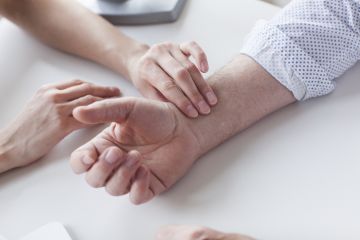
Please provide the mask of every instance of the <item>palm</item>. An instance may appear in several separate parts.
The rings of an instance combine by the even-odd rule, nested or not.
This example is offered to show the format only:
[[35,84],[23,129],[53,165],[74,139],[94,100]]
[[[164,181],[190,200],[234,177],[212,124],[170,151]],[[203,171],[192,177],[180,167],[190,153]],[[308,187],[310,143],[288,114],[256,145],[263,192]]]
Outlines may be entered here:
[[141,154],[141,165],[149,170],[150,178],[149,187],[155,196],[167,189],[186,173],[196,158],[197,142],[192,132],[187,125],[188,119],[183,116],[172,104],[160,102],[136,99],[129,108],[128,115],[118,119],[89,143],[94,147],[100,156],[105,150],[115,146],[123,151],[128,152],[135,150]]

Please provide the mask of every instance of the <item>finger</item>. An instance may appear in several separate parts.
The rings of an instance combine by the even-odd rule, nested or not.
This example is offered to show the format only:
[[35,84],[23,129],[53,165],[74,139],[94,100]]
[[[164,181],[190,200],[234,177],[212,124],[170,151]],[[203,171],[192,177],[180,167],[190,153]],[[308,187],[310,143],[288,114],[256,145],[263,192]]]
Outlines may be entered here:
[[105,98],[116,97],[120,95],[120,91],[118,88],[114,87],[105,87],[92,84],[88,83],[83,83],[83,84],[72,86],[68,88],[61,90],[59,93],[60,97],[58,98],[63,101],[71,101],[84,96],[89,95]]
[[84,81],[77,79],[73,80],[60,83],[48,85],[49,87],[59,89],[57,90],[61,90],[74,86],[79,85],[84,83]]
[[154,66],[152,70],[152,72],[156,77],[157,75],[157,79],[150,78],[149,80],[152,85],[168,100],[173,103],[183,112],[188,116],[192,118],[196,118],[198,116],[198,112],[196,109],[189,100],[173,81],[159,66]]
[[172,54],[179,63],[186,69],[187,69],[190,74],[193,81],[196,86],[196,87],[211,106],[215,105],[217,102],[217,97],[208,83],[203,77],[196,66],[178,49],[173,49],[171,52]]
[[162,94],[156,89],[152,86],[150,85],[146,85],[148,86],[144,86],[140,88],[139,89],[140,93],[147,98],[151,99],[165,102],[168,101],[164,95]]
[[[210,113],[210,108],[206,101],[200,93],[194,82],[190,73],[187,68],[184,68],[174,57],[169,54],[164,54],[157,60],[160,66],[163,70],[165,72],[171,77],[176,84],[194,105],[196,106],[200,113],[205,114]],[[198,71],[195,65],[191,64],[192,71]]]
[[179,45],[181,50],[182,50],[184,54],[188,56],[192,56],[195,60],[197,65],[202,72],[205,73],[209,70],[209,66],[206,54],[205,53],[201,47],[195,42],[190,42]]
[[136,174],[134,181],[131,187],[130,194],[130,199],[133,204],[138,205],[149,201],[154,197],[154,193],[150,190],[150,172],[143,167],[140,167]]
[[76,107],[73,111],[73,116],[79,121],[83,123],[90,124],[94,124],[114,122],[121,123],[125,121],[128,117],[129,113],[131,112],[134,107],[137,98],[131,98],[106,99],[102,101],[96,102],[87,106]]
[[90,95],[86,95],[86,96],[81,97],[72,101],[68,103],[66,103],[69,108],[70,113],[72,114],[73,109],[80,106],[86,106],[98,101],[104,100],[104,98],[100,97],[98,97]]
[[73,171],[77,174],[81,174],[85,172],[89,169],[90,169],[93,164],[97,161],[98,157],[98,152],[95,146],[90,142],[74,151],[71,155],[70,160],[70,164]]
[[127,159],[124,163],[119,166],[113,176],[109,180],[106,185],[106,190],[110,195],[114,196],[118,196],[126,194],[129,192],[130,184],[131,186],[131,181],[140,165],[141,157],[140,153],[136,151],[132,151],[128,153]]
[[86,176],[86,180],[89,185],[95,188],[104,187],[107,180],[111,175],[116,167],[120,165],[121,163],[125,161],[125,154],[120,148],[116,147],[111,147],[107,149],[100,155],[100,156],[98,161],[94,164],[88,172]]
[[91,95],[88,95],[72,101],[68,103],[65,103],[68,109],[69,118],[68,121],[70,133],[71,132],[82,128],[94,126],[94,124],[85,124],[81,122],[80,122],[72,116],[73,109],[80,106],[86,106],[98,101],[104,100],[104,99],[99,97],[95,97]]

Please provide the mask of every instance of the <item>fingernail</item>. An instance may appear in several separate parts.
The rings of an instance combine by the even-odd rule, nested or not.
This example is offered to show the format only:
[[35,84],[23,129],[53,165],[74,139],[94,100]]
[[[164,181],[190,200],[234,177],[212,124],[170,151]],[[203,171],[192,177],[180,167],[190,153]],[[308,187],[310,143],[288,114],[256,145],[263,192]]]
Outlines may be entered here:
[[113,163],[117,162],[118,158],[117,154],[114,151],[110,150],[106,155],[104,160],[108,163],[111,164],[115,164]]
[[95,161],[95,160],[89,157],[84,157],[83,156],[82,161],[85,165],[90,165],[94,163]]
[[189,116],[194,118],[198,116],[198,113],[196,109],[191,105],[190,104],[187,108],[187,112]]
[[215,105],[217,103],[217,99],[216,95],[212,92],[208,92],[206,95],[206,96],[208,100],[211,105]]
[[211,109],[210,111],[210,108],[207,103],[203,100],[201,100],[198,104],[199,110],[200,108],[201,113],[206,114],[210,113]]
[[125,165],[127,168],[131,168],[137,164],[138,163],[138,159],[134,156],[133,155],[129,155],[128,159],[126,160]]

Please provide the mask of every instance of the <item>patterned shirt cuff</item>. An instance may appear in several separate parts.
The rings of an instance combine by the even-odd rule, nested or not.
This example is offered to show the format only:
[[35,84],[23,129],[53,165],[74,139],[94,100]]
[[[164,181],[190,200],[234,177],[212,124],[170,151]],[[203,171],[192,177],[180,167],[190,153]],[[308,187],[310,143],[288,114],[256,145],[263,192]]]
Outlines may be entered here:
[[[330,78],[323,68],[310,56],[304,51],[285,34],[276,27],[269,24],[264,20],[260,20],[256,25],[249,35],[247,40],[241,52],[251,57],[257,62],[284,86],[291,91],[297,100],[305,100],[313,97],[317,97],[329,93],[335,89],[335,83]],[[312,68],[312,75],[306,74],[308,72],[301,70],[305,67]],[[304,63],[311,63],[307,66],[304,66]]]

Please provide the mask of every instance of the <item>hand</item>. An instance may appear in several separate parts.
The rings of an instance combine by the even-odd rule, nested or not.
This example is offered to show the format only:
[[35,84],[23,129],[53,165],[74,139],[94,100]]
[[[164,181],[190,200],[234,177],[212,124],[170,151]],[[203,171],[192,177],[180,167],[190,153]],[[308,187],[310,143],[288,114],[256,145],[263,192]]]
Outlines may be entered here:
[[[130,61],[129,74],[134,84],[144,96],[152,99],[164,101],[169,101],[175,104],[183,113],[189,117],[194,118],[201,114],[209,114],[211,110],[210,107],[217,103],[217,98],[213,91],[201,74],[208,71],[208,63],[207,58],[204,52],[198,44],[194,42],[179,45],[172,43],[164,43],[155,45],[140,54],[135,54],[132,60]],[[195,59],[196,65],[189,60],[190,55]]]
[[0,167],[0,172],[16,167],[24,166],[38,159],[43,156],[61,140],[68,134],[77,129],[92,126],[92,125],[82,123],[77,121],[72,115],[73,109],[77,107],[87,105],[105,98],[116,97],[120,95],[120,89],[112,87],[103,87],[77,80],[74,81],[51,85],[47,85],[42,87],[29,102],[23,111],[15,120],[15,121],[2,131],[0,137],[0,144],[3,155],[3,161],[7,163],[5,167]]
[[157,235],[156,240],[205,240],[203,239],[210,240],[255,240],[251,238],[243,235],[237,234],[233,234],[223,233],[209,228],[197,226],[176,225],[172,226],[167,226],[160,229]]
[[76,174],[86,173],[86,179],[89,185],[95,188],[105,187],[109,194],[116,196],[130,193],[130,200],[135,204],[140,204],[148,201],[169,188],[185,174],[199,156],[200,148],[197,138],[189,124],[190,119],[186,118],[173,104],[169,103],[139,98],[120,98],[118,99],[106,100],[83,107],[76,108],[73,113],[77,120],[86,124],[95,124],[107,122],[113,122],[110,126],[89,142],[72,153],[70,162],[73,170]]

